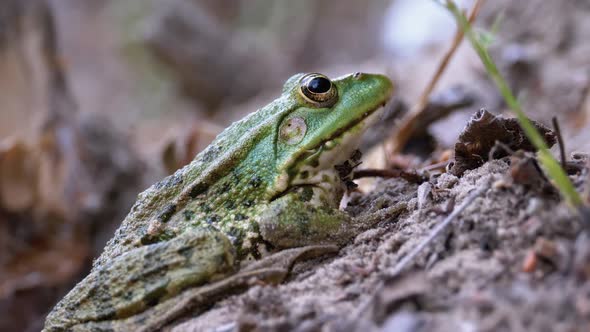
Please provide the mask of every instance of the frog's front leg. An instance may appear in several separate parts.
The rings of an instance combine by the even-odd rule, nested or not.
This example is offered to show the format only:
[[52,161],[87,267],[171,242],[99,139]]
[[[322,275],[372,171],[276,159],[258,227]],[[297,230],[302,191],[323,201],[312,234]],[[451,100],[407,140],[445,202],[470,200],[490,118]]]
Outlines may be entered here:
[[352,218],[344,212],[323,202],[319,202],[313,198],[322,196],[321,188],[303,187],[289,193],[272,202],[260,217],[259,226],[262,237],[276,248],[279,249],[326,244],[344,245],[358,234],[372,227],[379,222],[397,216],[406,209],[406,202],[402,200],[397,204],[379,210],[371,214],[357,218]]
[[108,328],[110,322],[133,316],[173,297],[188,288],[204,284],[235,272],[236,263],[235,250],[225,235],[217,231],[205,229],[189,229],[173,239],[166,241],[133,249],[105,265],[95,269],[70,292],[53,310],[47,317],[45,331],[88,330],[97,324]]
[[353,219],[345,213],[337,209],[336,205],[317,200],[322,196],[323,189],[309,186],[299,188],[288,193],[273,201],[259,217],[259,227],[262,238],[276,248],[281,249],[322,244],[335,244],[340,246],[346,243],[355,233],[355,229]]

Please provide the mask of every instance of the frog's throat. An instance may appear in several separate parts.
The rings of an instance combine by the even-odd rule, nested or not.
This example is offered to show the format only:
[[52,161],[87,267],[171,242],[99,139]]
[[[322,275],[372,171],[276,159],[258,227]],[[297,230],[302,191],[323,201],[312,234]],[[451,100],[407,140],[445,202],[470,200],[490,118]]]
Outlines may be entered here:
[[290,169],[297,171],[287,171],[279,176],[279,182],[276,188],[282,189],[272,198],[275,199],[301,187],[314,187],[323,193],[324,198],[337,207],[345,190],[345,185],[334,166],[341,164],[347,161],[358,147],[362,136],[366,129],[376,122],[383,112],[386,102],[374,109],[366,112],[356,121],[352,122],[348,127],[332,136],[323,140],[316,147],[309,149],[295,161]]

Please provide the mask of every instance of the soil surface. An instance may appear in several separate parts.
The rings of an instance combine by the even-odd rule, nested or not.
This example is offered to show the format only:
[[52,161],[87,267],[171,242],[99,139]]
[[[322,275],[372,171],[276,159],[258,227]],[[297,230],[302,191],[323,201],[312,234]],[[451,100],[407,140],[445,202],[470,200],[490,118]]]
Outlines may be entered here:
[[[467,172],[460,178],[445,173],[417,187],[402,180],[380,181],[368,195],[354,194],[346,210],[357,217],[408,199],[408,210],[400,217],[380,222],[376,227],[359,235],[336,256],[305,263],[296,268],[290,280],[278,286],[256,285],[245,293],[227,298],[195,318],[175,324],[169,331],[481,331],[585,331],[590,329],[590,249],[588,237],[575,214],[556,195],[538,192],[514,181],[511,175],[510,158],[487,162],[478,169]],[[479,197],[399,275],[392,277],[391,272],[395,264],[426,238],[433,227],[439,223],[474,190],[483,187],[489,188]],[[586,169],[583,176],[573,176],[579,187],[589,180]],[[384,285],[376,294],[380,282]]]

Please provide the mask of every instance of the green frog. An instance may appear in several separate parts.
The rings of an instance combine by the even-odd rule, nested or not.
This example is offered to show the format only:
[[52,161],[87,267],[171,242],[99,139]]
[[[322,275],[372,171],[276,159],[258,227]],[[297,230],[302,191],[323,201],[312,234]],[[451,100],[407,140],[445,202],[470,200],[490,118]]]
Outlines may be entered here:
[[268,282],[280,282],[295,261],[336,251],[356,234],[359,228],[353,219],[338,208],[350,181],[338,166],[358,160],[357,144],[363,131],[375,120],[392,94],[393,86],[388,78],[378,74],[355,73],[332,80],[320,73],[296,74],[288,79],[279,98],[227,128],[187,166],[141,193],[132,209],[94,264],[91,272],[60,301],[46,319],[44,331],[150,331],[158,328],[201,302],[209,302],[231,290],[242,289],[255,277]]

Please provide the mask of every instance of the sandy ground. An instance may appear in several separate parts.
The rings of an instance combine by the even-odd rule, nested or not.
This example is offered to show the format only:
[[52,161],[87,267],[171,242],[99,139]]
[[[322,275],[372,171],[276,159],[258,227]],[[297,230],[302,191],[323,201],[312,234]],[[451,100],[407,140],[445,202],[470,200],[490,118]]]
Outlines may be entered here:
[[[381,181],[368,195],[355,195],[347,209],[354,215],[375,211],[409,197],[407,212],[397,218],[380,222],[378,226],[359,235],[335,257],[305,263],[296,268],[290,280],[278,286],[256,285],[245,293],[227,298],[197,317],[175,324],[170,331],[403,331],[584,331],[590,329],[590,284],[588,280],[590,249],[587,232],[583,232],[576,216],[552,194],[548,196],[514,183],[510,174],[509,158],[486,163],[478,169],[466,172],[461,178],[446,174],[421,185],[421,199],[416,198],[417,187],[402,180]],[[391,271],[395,264],[424,239],[432,228],[443,220],[453,206],[458,206],[473,189],[484,187],[489,188],[467,208],[453,224],[415,259],[401,275],[391,277]],[[579,186],[588,179],[586,175],[573,177]],[[376,286],[382,282],[386,285],[375,295]]]

